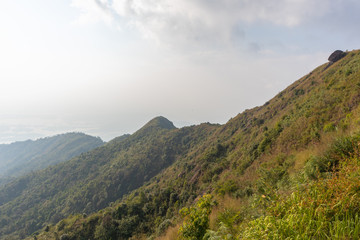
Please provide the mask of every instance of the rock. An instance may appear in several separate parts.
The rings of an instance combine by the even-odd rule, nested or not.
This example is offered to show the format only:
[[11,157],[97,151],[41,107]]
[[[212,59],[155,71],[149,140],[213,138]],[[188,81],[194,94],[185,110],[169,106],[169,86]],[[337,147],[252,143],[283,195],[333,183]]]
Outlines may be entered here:
[[337,61],[346,56],[346,52],[344,52],[340,50],[338,50],[334,51],[329,57],[328,60],[332,63],[336,62]]

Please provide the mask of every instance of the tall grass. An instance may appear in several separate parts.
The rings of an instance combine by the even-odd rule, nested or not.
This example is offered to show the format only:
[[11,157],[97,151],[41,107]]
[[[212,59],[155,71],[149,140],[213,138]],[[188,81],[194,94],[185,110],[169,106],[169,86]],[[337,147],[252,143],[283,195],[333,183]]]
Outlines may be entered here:
[[178,239],[178,231],[180,227],[180,225],[177,225],[173,227],[169,227],[166,232],[164,236],[161,236],[156,239],[158,240],[174,240]]
[[324,156],[333,166],[332,170],[326,176],[310,182],[303,188],[296,190],[289,196],[283,196],[279,201],[275,201],[267,210],[267,214],[243,225],[237,239],[360,239],[360,177],[359,138],[356,136],[351,138],[346,138],[338,140]]

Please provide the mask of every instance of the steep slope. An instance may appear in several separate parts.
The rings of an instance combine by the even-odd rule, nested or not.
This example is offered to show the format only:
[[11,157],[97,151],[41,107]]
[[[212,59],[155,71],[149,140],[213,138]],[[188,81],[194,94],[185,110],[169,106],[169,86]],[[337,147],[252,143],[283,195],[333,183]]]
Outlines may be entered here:
[[176,129],[171,122],[162,117],[156,117],[133,135],[123,138],[116,139],[94,150],[80,155],[71,160],[28,175],[10,183],[0,189],[0,238],[12,237],[16,239],[23,239],[26,235],[38,230],[48,223],[55,223],[70,214],[81,213],[90,213],[105,207],[125,194],[143,185],[148,180],[180,158],[185,158],[190,151],[205,140],[218,126],[207,124],[181,129]]
[[[48,232],[42,232],[37,239],[51,239],[62,235],[68,239],[121,239],[153,237],[160,236],[168,227],[180,223],[178,212],[182,207],[193,204],[194,200],[205,193],[210,193],[217,198],[219,206],[213,217],[213,239],[221,239],[221,229],[229,228],[232,234],[238,233],[234,225],[262,216],[266,207],[276,198],[272,197],[291,191],[291,179],[298,175],[299,182],[307,182],[318,171],[328,172],[331,166],[314,159],[312,155],[321,154],[336,138],[359,131],[360,107],[360,51],[351,51],[343,58],[331,64],[326,63],[297,81],[262,106],[247,110],[232,119],[226,124],[217,128],[204,142],[195,148],[185,157],[180,158],[145,185],[119,200],[116,204],[90,216],[77,215],[63,220],[56,225],[47,227]],[[192,239],[189,234],[185,239]]]
[[0,178],[2,178],[4,184],[6,179],[9,179],[23,175],[32,171],[39,170],[47,167],[70,159],[82,153],[103,145],[103,141],[99,138],[94,137],[81,133],[68,133],[50,137],[44,138],[33,141],[31,140],[0,145]]

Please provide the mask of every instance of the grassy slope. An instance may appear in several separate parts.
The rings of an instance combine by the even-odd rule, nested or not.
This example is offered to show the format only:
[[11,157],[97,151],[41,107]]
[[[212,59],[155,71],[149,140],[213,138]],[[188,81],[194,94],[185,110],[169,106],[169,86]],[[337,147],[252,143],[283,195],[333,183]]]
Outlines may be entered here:
[[[267,206],[265,214],[255,220],[243,223],[234,235],[239,239],[349,239],[360,239],[360,198],[359,194],[360,184],[360,158],[358,146],[360,142],[359,135],[355,137],[349,138],[351,145],[345,146],[341,146],[343,150],[349,150],[348,146],[353,147],[355,151],[348,155],[348,151],[345,151],[337,156],[338,163],[331,169],[317,173],[317,179],[291,185],[296,186],[291,195],[278,192],[278,196],[272,196],[266,195]],[[324,156],[323,161],[328,162],[328,156]],[[299,175],[298,179],[303,176]]]
[[[346,57],[330,66],[324,64],[294,83],[262,106],[243,112],[215,131],[202,145],[198,145],[184,157],[178,159],[163,172],[155,177],[147,184],[108,208],[90,216],[77,215],[64,220],[57,225],[48,227],[38,238],[54,238],[62,236],[72,239],[80,239],[87,237],[94,239],[127,239],[132,236],[139,238],[146,235],[160,236],[168,226],[179,223],[178,210],[182,207],[193,203],[196,198],[205,193],[212,193],[220,203],[211,216],[210,226],[214,231],[214,237],[221,232],[221,222],[228,222],[228,230],[236,234],[240,225],[267,213],[262,209],[268,206],[267,199],[280,194],[287,195],[293,191],[290,179],[303,171],[305,164],[309,163],[311,156],[321,154],[334,139],[340,136],[347,135],[359,130],[360,76],[360,51],[349,52]],[[310,177],[301,180],[310,183]],[[175,232],[170,228],[168,237]],[[258,207],[249,208],[256,202]]]

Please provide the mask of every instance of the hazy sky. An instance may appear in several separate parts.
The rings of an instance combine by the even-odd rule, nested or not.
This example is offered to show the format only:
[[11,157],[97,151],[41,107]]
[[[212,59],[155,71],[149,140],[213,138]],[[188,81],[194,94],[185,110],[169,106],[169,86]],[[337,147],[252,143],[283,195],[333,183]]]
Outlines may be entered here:
[[0,0],[0,143],[37,138],[72,131],[81,131],[107,140],[126,133],[132,133],[152,118],[159,115],[165,116],[179,127],[203,122],[224,123],[244,110],[264,103],[291,83],[326,61],[328,56],[336,49],[349,50],[360,48],[360,1],[354,0],[103,0]]

